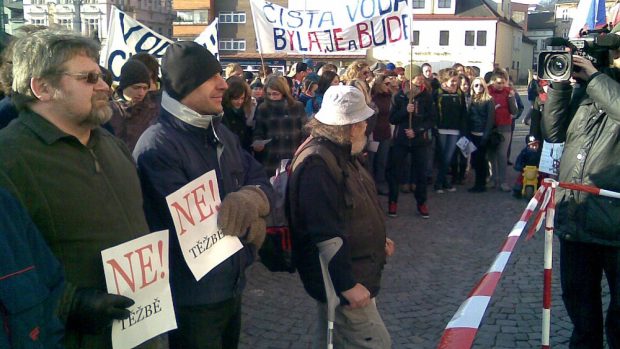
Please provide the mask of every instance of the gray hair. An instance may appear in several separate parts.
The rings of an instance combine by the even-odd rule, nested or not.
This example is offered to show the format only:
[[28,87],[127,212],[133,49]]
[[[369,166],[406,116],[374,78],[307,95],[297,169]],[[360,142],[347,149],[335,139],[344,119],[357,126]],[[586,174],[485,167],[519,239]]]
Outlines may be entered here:
[[323,137],[337,144],[342,145],[351,144],[351,131],[352,125],[329,125],[322,123],[315,118],[313,118],[304,125],[309,134],[310,133],[312,137]]
[[78,55],[84,55],[98,62],[99,57],[100,45],[94,40],[68,31],[47,29],[36,32],[17,40],[13,48],[13,79],[12,88],[14,92],[13,100],[16,106],[21,109],[26,107],[37,100],[30,87],[31,78],[45,78],[53,87],[57,86],[60,79],[60,75],[63,71],[63,64]]

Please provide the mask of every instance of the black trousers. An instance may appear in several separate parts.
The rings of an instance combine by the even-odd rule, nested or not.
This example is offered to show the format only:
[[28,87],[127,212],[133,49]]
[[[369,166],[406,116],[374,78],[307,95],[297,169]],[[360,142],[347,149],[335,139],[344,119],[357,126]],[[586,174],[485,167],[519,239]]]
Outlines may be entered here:
[[569,316],[574,326],[570,341],[569,348],[574,349],[603,349],[603,321],[601,279],[604,271],[610,290],[610,304],[606,314],[605,329],[608,346],[612,349],[620,349],[620,248],[600,245],[568,241],[560,238],[560,268],[562,292],[562,297]]
[[241,328],[241,296],[240,296],[215,304],[191,306],[180,306],[175,308],[178,329],[171,332],[169,337],[170,349],[235,349],[238,347]]
[[474,144],[477,148],[477,150],[473,152],[471,156],[472,166],[475,171],[475,187],[480,188],[484,188],[486,185],[486,180],[488,173],[488,162],[486,158],[486,151],[487,153],[486,145],[481,145],[482,137],[480,136],[470,135],[470,138]]
[[418,205],[426,203],[427,197],[427,188],[426,171],[428,151],[428,146],[407,146],[398,144],[394,144],[390,150],[388,164],[387,177],[389,188],[389,202],[398,202],[399,190],[399,185],[405,177],[407,172],[406,159],[407,155],[411,154],[412,169],[413,167],[416,188],[414,194]]

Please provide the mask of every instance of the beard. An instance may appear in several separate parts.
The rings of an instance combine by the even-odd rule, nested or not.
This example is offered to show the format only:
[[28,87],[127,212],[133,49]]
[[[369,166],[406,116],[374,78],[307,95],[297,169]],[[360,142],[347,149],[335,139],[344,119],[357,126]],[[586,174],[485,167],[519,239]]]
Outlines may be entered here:
[[89,126],[93,129],[102,125],[108,122],[111,118],[113,112],[109,104],[108,95],[104,93],[96,93],[91,99],[91,109],[89,113],[83,121],[83,124]]
[[365,134],[361,134],[363,135],[357,139],[353,139],[352,141],[351,154],[354,155],[361,154],[364,149],[367,143],[367,137]]

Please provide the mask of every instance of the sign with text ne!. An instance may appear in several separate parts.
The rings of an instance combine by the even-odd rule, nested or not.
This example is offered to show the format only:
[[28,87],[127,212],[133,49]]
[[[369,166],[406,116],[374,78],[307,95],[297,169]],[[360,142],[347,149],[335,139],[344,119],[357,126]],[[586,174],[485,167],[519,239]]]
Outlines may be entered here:
[[127,320],[115,320],[112,329],[112,343],[114,349],[133,348],[147,340],[166,332],[177,328],[170,287],[168,254],[169,248],[169,234],[168,229],[147,235],[105,250],[101,252],[102,256],[108,293],[118,294],[134,299],[135,304],[129,308],[130,316]]
[[186,185],[166,198],[176,231],[179,242],[184,258],[195,278],[199,280],[215,267],[241,249],[243,245],[237,237],[225,236],[217,226],[217,221],[219,206],[221,202],[220,198],[216,173],[212,170]]

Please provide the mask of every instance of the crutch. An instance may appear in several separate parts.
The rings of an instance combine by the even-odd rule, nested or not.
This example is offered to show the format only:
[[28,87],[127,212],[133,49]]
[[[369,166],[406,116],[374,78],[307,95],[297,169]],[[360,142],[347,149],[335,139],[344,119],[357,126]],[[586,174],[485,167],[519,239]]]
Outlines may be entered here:
[[341,247],[343,243],[341,238],[337,237],[317,243],[319,251],[319,257],[324,283],[327,302],[327,349],[333,349],[333,333],[335,317],[335,309],[339,304],[340,300],[335,291],[329,272],[329,263],[331,260]]

